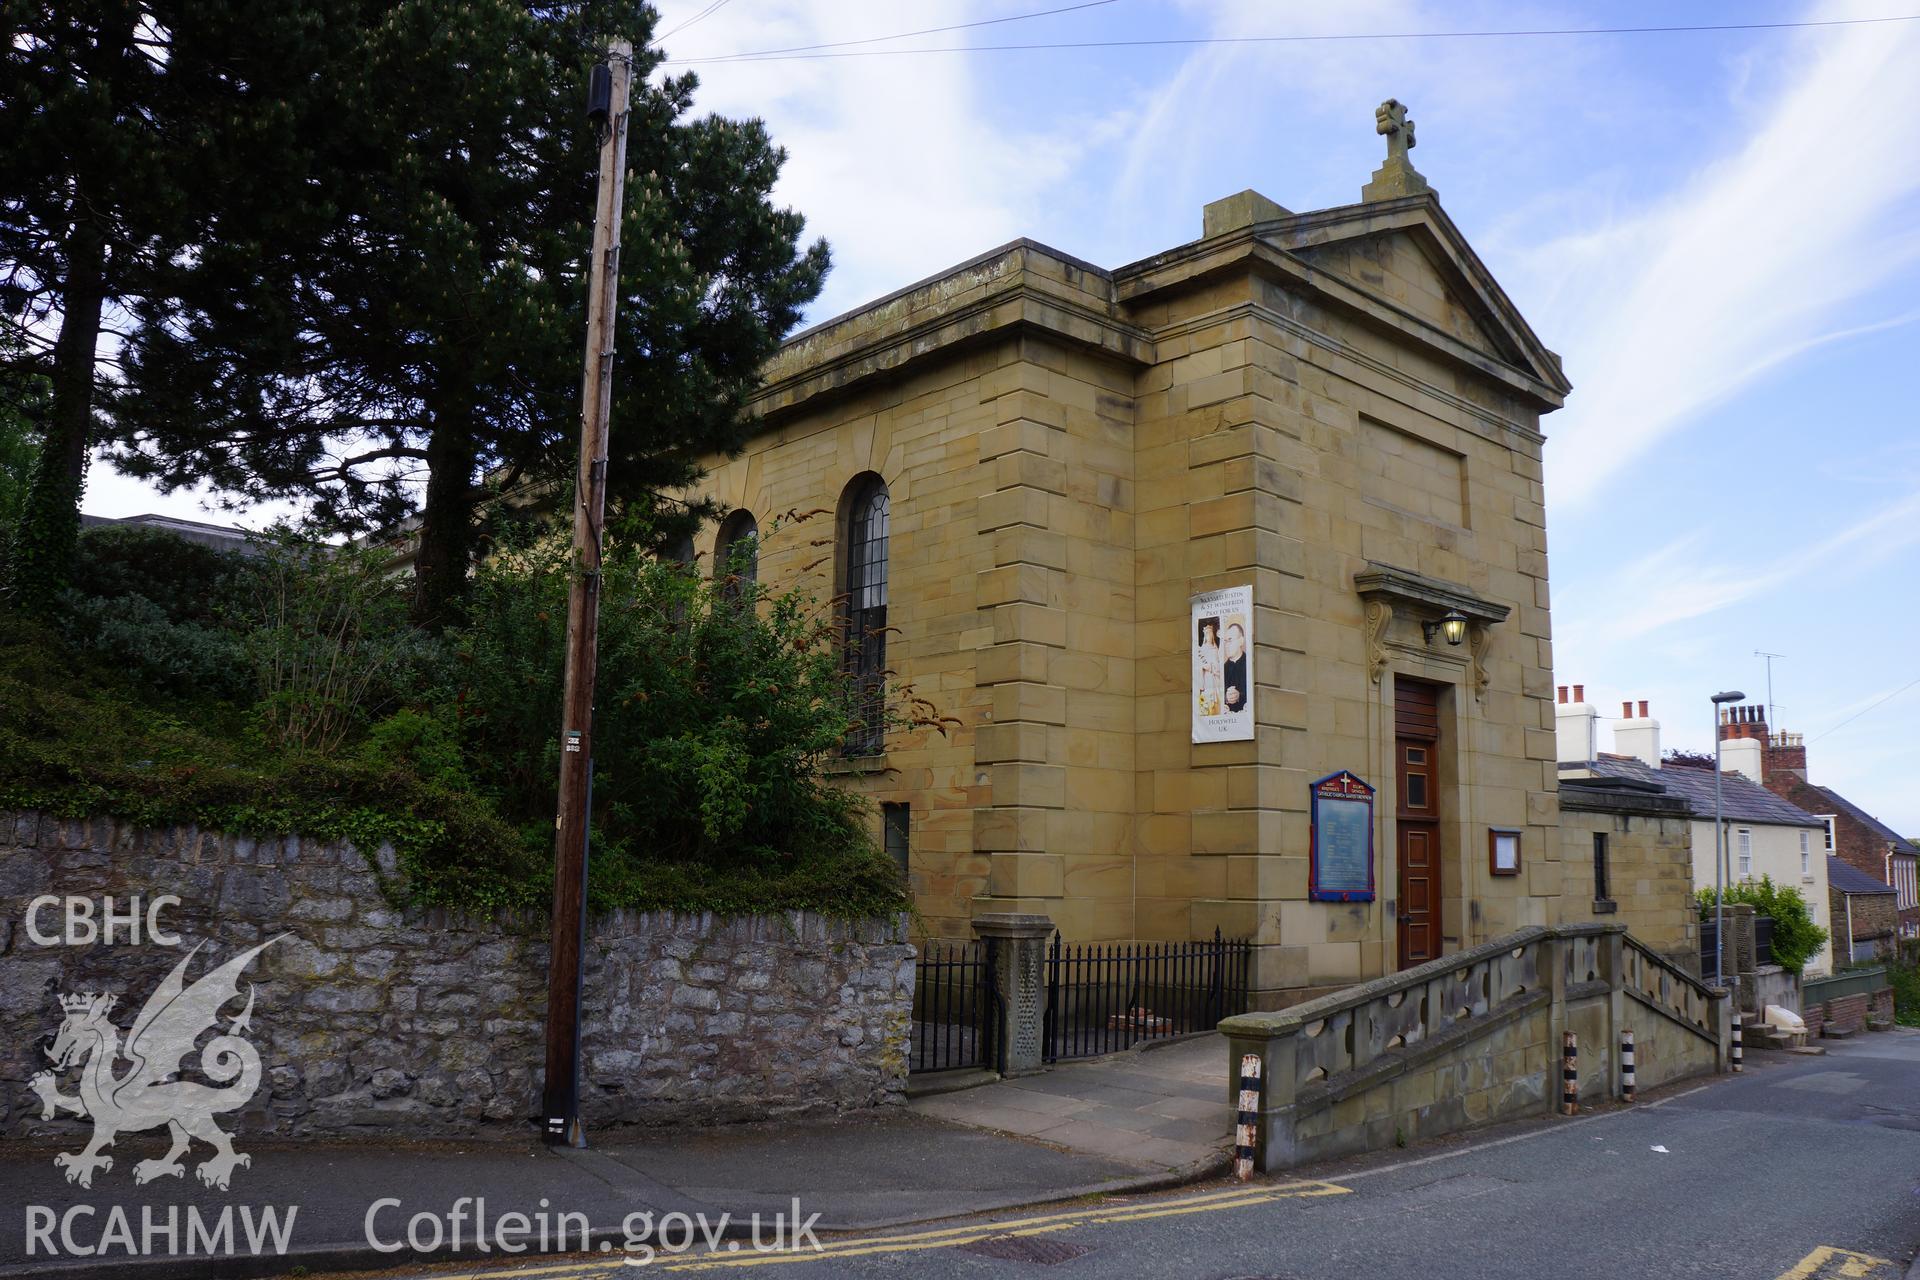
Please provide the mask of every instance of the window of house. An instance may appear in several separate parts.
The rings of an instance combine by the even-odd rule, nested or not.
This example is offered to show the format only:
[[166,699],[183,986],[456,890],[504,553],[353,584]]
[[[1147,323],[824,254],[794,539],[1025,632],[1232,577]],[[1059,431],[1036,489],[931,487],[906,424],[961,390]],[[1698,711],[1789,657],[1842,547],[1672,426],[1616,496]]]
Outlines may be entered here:
[[858,723],[848,736],[847,752],[857,755],[877,755],[884,747],[884,697],[888,588],[889,496],[884,482],[872,475],[859,479],[850,488],[847,509],[844,561],[845,627],[843,641],[848,669],[855,675],[859,691]]
[[910,829],[911,819],[910,804],[905,802],[883,802],[883,840],[886,853],[895,863],[904,877],[908,873],[910,866]]
[[716,540],[713,571],[716,578],[725,584],[724,593],[728,598],[737,598],[744,594],[744,585],[757,581],[758,559],[758,534],[757,523],[751,512],[737,509],[722,522]]
[[1801,875],[1807,877],[1811,877],[1810,834],[1804,830],[1799,833],[1799,840]]
[[1752,848],[1752,833],[1750,828],[1739,828],[1737,834],[1738,875],[1743,879],[1751,879],[1753,871]]
[[1817,815],[1825,827],[1824,838],[1824,850],[1830,854],[1836,850],[1835,828],[1835,815]]
[[1594,896],[1596,901],[1611,901],[1608,859],[1608,834],[1603,832],[1595,832],[1593,836],[1593,846]]

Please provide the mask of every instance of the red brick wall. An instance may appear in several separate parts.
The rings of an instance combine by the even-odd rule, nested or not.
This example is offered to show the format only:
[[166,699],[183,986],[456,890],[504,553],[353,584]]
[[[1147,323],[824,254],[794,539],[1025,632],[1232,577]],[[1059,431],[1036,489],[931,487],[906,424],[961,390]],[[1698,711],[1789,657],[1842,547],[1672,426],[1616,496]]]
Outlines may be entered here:
[[[1850,865],[1886,884],[1888,876],[1886,838],[1845,813],[1835,814],[1835,854]],[[1812,814],[1824,815],[1832,809],[1831,802],[1803,778],[1793,773],[1777,772],[1769,768],[1766,772],[1765,783],[1774,793]],[[1898,914],[1903,923],[1920,923],[1920,903]],[[1856,932],[1861,934],[1856,920]]]
[[1809,1003],[1802,1013],[1809,1039],[1817,1039],[1826,1025],[1844,1029],[1863,1030],[1870,1016],[1874,1021],[1890,1023],[1895,1015],[1892,988],[1884,988],[1869,994],[1865,993],[1842,997],[1819,1003]]
[[1843,1030],[1862,1030],[1865,1026],[1867,1012],[1871,1002],[1868,994],[1863,993],[1837,998],[1826,1002],[1822,1021],[1823,1027],[1831,1027]]

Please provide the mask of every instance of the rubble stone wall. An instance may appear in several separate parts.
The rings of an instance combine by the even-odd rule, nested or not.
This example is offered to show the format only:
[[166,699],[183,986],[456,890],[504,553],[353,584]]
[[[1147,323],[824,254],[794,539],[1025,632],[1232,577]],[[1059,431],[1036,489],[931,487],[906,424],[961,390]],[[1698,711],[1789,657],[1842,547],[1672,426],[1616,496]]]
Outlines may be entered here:
[[[0,815],[0,1132],[12,1136],[88,1123],[65,1117],[44,1123],[32,1079],[51,1065],[45,1052],[64,1017],[60,997],[93,992],[117,997],[107,1018],[123,1042],[148,997],[188,953],[186,983],[263,942],[217,1022],[223,1032],[255,1000],[241,1034],[259,1053],[262,1082],[236,1118],[249,1132],[294,1137],[382,1132],[400,1137],[519,1131],[536,1121],[542,1077],[547,961],[544,918],[473,919],[391,906],[380,880],[395,873],[390,850],[369,859],[350,844],[231,836],[187,827],[140,829],[106,819],[67,822],[24,812]],[[583,1114],[589,1126],[721,1122],[860,1109],[899,1100],[904,1094],[915,958],[903,918],[849,923],[798,913],[726,918],[705,914],[613,912],[589,922],[583,1005]],[[66,899],[90,903],[91,921],[67,927]],[[147,914],[159,895],[176,896],[153,916],[165,941],[146,936]],[[113,938],[98,937],[108,897],[116,920]],[[206,1032],[186,1059],[187,1079],[197,1075]],[[79,1072],[67,1071],[59,1087],[71,1096]],[[140,934],[131,938],[134,897],[139,897]]]

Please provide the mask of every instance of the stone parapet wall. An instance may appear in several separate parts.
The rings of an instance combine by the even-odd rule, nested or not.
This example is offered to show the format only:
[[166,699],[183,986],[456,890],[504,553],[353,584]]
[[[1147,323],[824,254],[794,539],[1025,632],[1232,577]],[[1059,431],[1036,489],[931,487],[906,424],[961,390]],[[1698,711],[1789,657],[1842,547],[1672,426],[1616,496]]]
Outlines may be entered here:
[[1567,1032],[1576,1037],[1576,1097],[1592,1104],[1620,1096],[1622,1031],[1635,1032],[1637,1087],[1649,1089],[1724,1068],[1731,1018],[1725,993],[1706,987],[1615,925],[1532,926],[1488,943],[1288,1009],[1228,1017],[1219,1026],[1228,1041],[1229,1080],[1238,1078],[1244,1055],[1258,1056],[1260,1091],[1255,1156],[1259,1169],[1272,1172],[1323,1159],[1374,1151],[1551,1110],[1561,1100],[1561,1060]]
[[[262,1057],[263,1083],[239,1118],[250,1132],[288,1136],[510,1133],[533,1122],[539,1102],[547,962],[544,919],[473,919],[394,907],[381,893],[379,873],[393,873],[391,854],[370,861],[351,845],[290,838],[258,840],[180,827],[146,830],[107,820],[57,821],[33,814],[5,814],[0,824],[0,1134],[25,1134],[46,1128],[29,1081],[48,1066],[43,1047],[61,1023],[60,996],[93,991],[119,997],[110,1019],[124,1037],[147,997],[194,946],[185,980],[273,938],[242,976],[240,997],[257,988],[247,1036]],[[725,919],[703,914],[615,912],[590,921],[584,974],[582,1111],[588,1126],[720,1122],[851,1110],[896,1101],[904,1095],[914,962],[903,919],[850,924],[798,913]],[[112,944],[42,945],[27,930],[29,904],[42,895],[114,902],[117,913],[166,893],[181,901],[162,907],[156,921],[178,946],[117,937]],[[62,911],[43,906],[34,924],[43,936],[62,931]],[[222,1013],[222,1028],[241,1010],[236,1000]]]

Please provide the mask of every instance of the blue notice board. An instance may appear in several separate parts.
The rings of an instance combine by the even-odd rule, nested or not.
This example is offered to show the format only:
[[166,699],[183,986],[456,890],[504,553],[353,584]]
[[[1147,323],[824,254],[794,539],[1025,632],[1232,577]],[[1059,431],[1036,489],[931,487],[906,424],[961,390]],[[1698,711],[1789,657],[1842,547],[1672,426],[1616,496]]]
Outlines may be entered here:
[[1373,829],[1374,788],[1344,769],[1311,784],[1311,844],[1309,900],[1335,902],[1363,902],[1375,900]]

